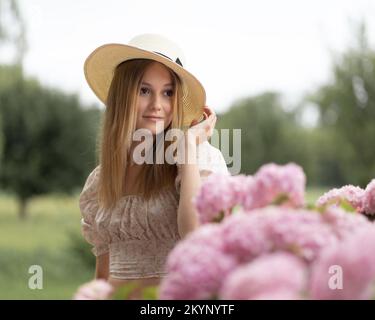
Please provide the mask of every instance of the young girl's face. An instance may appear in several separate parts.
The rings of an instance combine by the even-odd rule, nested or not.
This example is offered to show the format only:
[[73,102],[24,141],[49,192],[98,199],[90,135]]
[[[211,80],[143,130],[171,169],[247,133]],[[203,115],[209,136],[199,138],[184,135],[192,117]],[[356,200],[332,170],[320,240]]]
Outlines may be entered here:
[[137,118],[136,129],[147,129],[151,131],[153,135],[157,134],[166,129],[172,120],[172,105],[174,92],[173,81],[168,69],[162,64],[157,62],[153,62],[146,71],[141,81],[141,85],[138,100],[137,108],[138,112]]

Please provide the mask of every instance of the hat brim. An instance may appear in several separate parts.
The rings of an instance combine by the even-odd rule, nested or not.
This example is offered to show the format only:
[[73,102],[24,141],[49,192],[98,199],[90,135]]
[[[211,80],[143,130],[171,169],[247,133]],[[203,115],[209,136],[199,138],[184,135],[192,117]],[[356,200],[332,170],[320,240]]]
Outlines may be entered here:
[[184,120],[183,125],[188,127],[194,119],[201,121],[203,118],[203,108],[206,102],[206,94],[203,86],[195,76],[175,62],[161,55],[132,46],[123,44],[112,43],[103,45],[94,50],[87,58],[84,64],[84,71],[85,77],[90,87],[98,98],[106,105],[106,100],[116,66],[123,62],[132,59],[149,59],[157,61],[164,64],[176,73],[182,81],[182,93]]

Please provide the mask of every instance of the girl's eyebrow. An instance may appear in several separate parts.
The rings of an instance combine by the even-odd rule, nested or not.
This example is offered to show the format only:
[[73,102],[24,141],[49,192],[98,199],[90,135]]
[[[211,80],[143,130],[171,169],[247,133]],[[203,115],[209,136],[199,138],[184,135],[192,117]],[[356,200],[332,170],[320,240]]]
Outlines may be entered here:
[[[164,87],[169,86],[173,86],[173,83],[168,83],[164,85]],[[142,84],[147,85],[151,87],[152,87],[152,85],[146,82],[142,82]]]

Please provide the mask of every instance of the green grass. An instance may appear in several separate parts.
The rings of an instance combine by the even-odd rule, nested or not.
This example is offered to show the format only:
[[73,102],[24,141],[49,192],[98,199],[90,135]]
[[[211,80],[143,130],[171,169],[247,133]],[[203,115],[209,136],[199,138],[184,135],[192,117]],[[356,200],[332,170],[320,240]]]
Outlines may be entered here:
[[7,247],[11,244],[13,249],[25,249],[29,250],[41,247],[55,248],[60,248],[65,246],[68,240],[66,230],[74,229],[79,232],[80,214],[76,197],[61,197],[53,196],[36,198],[30,201],[28,208],[28,218],[24,221],[20,221],[17,215],[18,211],[18,207],[16,201],[13,197],[1,195],[0,198],[0,248]]
[[[93,274],[93,266],[89,268],[71,248],[72,234],[79,238],[80,230],[80,214],[78,206],[78,197],[53,196],[33,198],[30,202],[28,208],[28,216],[26,220],[20,221],[17,215],[18,206],[15,198],[2,194],[0,198],[0,299],[70,299],[79,285],[91,279]],[[28,273],[30,265],[40,265],[43,269],[43,289],[29,289],[28,284],[29,279],[33,274]],[[85,249],[89,251],[89,244]]]
[[[17,215],[17,203],[14,197],[0,193],[0,299],[71,299],[78,286],[92,279],[95,259],[90,252],[90,247],[80,235],[80,214],[78,206],[78,196],[73,197],[61,196],[50,196],[34,198],[30,203],[28,209],[28,218],[24,221],[20,221]],[[43,269],[43,289],[29,289],[28,284],[29,278],[33,275],[28,272],[30,265],[40,265]],[[328,189],[316,188],[309,188],[305,198],[308,204],[313,202]]]

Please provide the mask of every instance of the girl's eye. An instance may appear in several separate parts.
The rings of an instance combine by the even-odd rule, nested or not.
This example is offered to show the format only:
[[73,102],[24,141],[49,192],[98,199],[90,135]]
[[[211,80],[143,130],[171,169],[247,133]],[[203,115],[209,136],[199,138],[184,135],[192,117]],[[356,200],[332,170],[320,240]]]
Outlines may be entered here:
[[[140,93],[143,95],[148,94],[150,93],[150,89],[146,87],[142,87],[140,90]],[[171,97],[172,97],[174,93],[173,90],[166,90],[165,92],[166,96]]]
[[172,91],[174,90],[167,90],[166,92],[168,97],[172,97],[174,92]]
[[147,94],[149,91],[149,89],[144,87],[140,89],[142,95],[143,94]]

